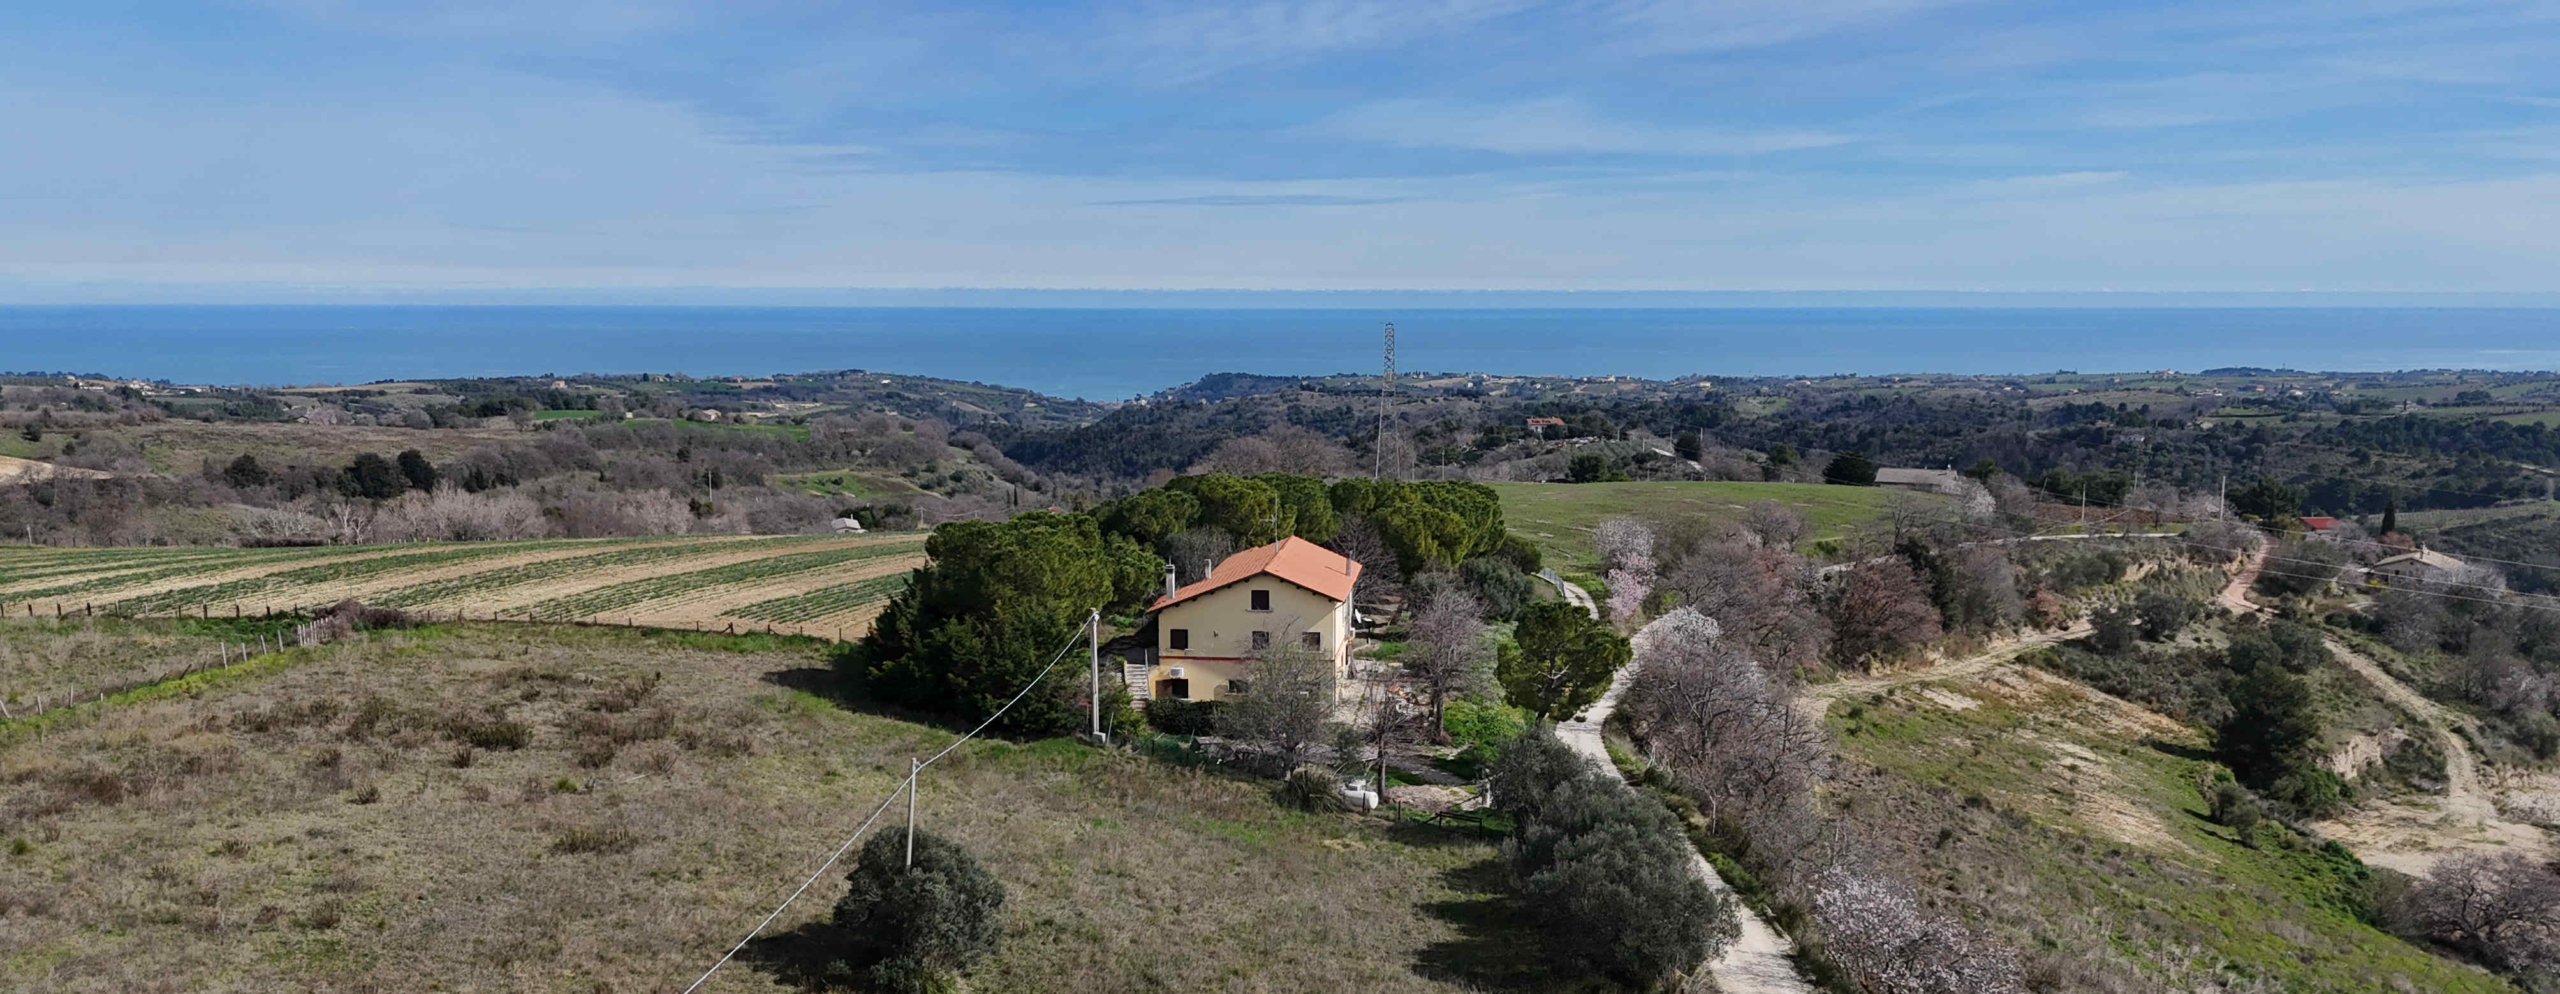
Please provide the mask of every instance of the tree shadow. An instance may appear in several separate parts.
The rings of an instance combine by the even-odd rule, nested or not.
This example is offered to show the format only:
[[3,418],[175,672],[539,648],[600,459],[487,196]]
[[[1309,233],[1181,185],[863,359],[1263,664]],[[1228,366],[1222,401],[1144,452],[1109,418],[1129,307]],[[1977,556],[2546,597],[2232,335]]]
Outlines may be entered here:
[[777,981],[803,991],[814,992],[860,989],[855,977],[840,958],[844,948],[843,937],[830,922],[814,920],[788,932],[761,937],[747,944],[737,956],[740,961],[771,976]]
[[840,710],[959,732],[967,731],[973,724],[951,715],[916,711],[880,701],[867,694],[860,680],[841,669],[811,666],[805,666],[769,671],[760,676],[764,682],[784,689],[806,693],[825,700]]
[[1441,879],[1450,889],[1470,897],[1423,905],[1425,911],[1457,928],[1460,937],[1430,945],[1417,952],[1413,968],[1419,976],[1487,992],[1533,992],[1557,990],[1560,985],[1550,969],[1540,930],[1525,901],[1511,891],[1507,872],[1497,858],[1445,871]]
[[2143,744],[2156,751],[2168,755],[2197,762],[2209,762],[2216,760],[2216,755],[2210,748],[2173,742],[2154,737],[2146,737]]

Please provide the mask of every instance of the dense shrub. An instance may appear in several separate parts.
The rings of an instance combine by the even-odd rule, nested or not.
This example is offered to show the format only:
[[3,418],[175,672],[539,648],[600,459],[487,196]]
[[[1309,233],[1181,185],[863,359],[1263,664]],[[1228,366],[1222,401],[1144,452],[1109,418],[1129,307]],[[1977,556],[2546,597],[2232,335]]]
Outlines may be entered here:
[[1537,582],[1521,571],[1507,558],[1488,556],[1465,561],[1456,574],[1463,585],[1481,603],[1485,617],[1498,620],[1508,620],[1517,616],[1522,607],[1535,600]]
[[1157,731],[1174,735],[1194,736],[1212,734],[1217,720],[1216,715],[1219,704],[1214,701],[1190,701],[1167,698],[1158,698],[1150,701],[1144,712],[1146,723]]
[[2262,818],[2262,811],[2255,797],[2245,788],[2234,782],[2223,781],[2216,784],[2208,799],[2211,818],[2217,823],[2233,829],[2244,841]]
[[2175,637],[2198,616],[2203,606],[2192,600],[2159,590],[2145,590],[2136,596],[2132,611],[2139,620],[2141,638],[2153,641],[2166,641]]
[[1442,727],[1453,743],[1462,747],[1480,745],[1498,750],[1519,737],[1527,728],[1528,715],[1519,709],[1502,704],[1458,700],[1447,703]]
[[999,948],[1002,931],[1000,916],[1006,889],[958,844],[926,829],[913,832],[913,863],[908,866],[906,833],[886,830],[866,841],[848,878],[849,890],[835,905],[833,923],[843,937],[845,962],[884,990],[904,992],[955,990],[958,973]]
[[1604,776],[1541,726],[1519,736],[1495,763],[1492,783],[1496,805],[1514,817],[1517,828],[1503,849],[1515,880],[1542,927],[1542,940],[1550,957],[1637,989],[1651,988],[1718,955],[1739,931],[1733,907],[1690,869],[1695,853],[1677,821],[1665,807]]

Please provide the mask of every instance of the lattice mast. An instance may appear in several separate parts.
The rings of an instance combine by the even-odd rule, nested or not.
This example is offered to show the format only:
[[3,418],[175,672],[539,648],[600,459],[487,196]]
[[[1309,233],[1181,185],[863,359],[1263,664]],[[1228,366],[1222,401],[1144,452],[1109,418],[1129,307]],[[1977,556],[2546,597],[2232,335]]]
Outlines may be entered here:
[[1395,380],[1395,325],[1390,321],[1384,327],[1384,363],[1378,411],[1378,422],[1376,436],[1373,446],[1373,479],[1383,479],[1384,440],[1388,425],[1390,400]]

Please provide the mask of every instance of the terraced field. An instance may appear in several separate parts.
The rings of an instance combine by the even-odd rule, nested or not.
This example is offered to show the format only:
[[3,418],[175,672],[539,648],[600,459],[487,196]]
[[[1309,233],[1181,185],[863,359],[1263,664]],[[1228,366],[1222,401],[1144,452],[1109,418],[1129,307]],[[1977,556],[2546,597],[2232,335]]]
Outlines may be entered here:
[[849,536],[708,536],[268,549],[191,548],[57,549],[0,545],[0,613],[9,616],[244,616],[286,613],[351,597],[433,616],[594,622],[714,630],[773,630],[835,637],[856,636],[923,558],[922,533]]

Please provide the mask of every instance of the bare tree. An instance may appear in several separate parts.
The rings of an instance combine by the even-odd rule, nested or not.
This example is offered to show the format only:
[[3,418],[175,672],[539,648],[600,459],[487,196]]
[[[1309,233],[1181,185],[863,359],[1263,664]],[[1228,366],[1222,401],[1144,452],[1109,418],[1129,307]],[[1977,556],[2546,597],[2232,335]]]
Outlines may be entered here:
[[1749,819],[1762,809],[1775,809],[1807,796],[1826,766],[1827,744],[1820,725],[1791,704],[1786,687],[1738,646],[1726,641],[1716,620],[1684,607],[1656,619],[1632,637],[1637,674],[1625,706],[1648,748],[1674,775],[1681,787],[1710,817],[1731,816]]
[[1492,655],[1487,644],[1481,604],[1465,590],[1449,590],[1436,597],[1413,618],[1409,626],[1407,650],[1400,659],[1405,669],[1423,683],[1429,695],[1429,730],[1435,738],[1440,734],[1447,701],[1493,686]]
[[1367,516],[1353,516],[1344,519],[1331,544],[1333,550],[1362,565],[1361,574],[1356,578],[1352,596],[1356,609],[1377,610],[1385,592],[1401,584],[1402,577],[1397,557],[1376,522]]
[[2517,853],[2491,855],[2475,853],[2448,857],[2417,882],[2388,911],[2403,930],[2460,948],[2492,964],[2510,969],[2549,964],[2560,951],[2560,873]]
[[1743,527],[1760,541],[1761,547],[1791,551],[1806,531],[1803,518],[1791,509],[1774,500],[1761,500],[1747,506],[1742,522]]
[[1206,578],[1217,564],[1235,551],[1233,537],[1222,529],[1204,526],[1169,535],[1159,542],[1158,551],[1167,562],[1175,567],[1178,581],[1185,584],[1197,582]]
[[1757,533],[1748,531],[1697,544],[1685,555],[1663,584],[1680,595],[1680,602],[1720,621],[1728,636],[1761,662],[1786,672],[1818,663],[1830,638],[1830,626],[1815,602],[1813,570],[1784,546],[1763,547]]
[[1826,606],[1834,628],[1836,659],[1865,668],[1942,636],[1939,613],[1911,568],[1898,558],[1862,564],[1847,571],[1845,580]]
[[[1224,699],[1216,721],[1220,734],[1246,745],[1272,760],[1276,770],[1287,771],[1308,760],[1314,747],[1325,739],[1326,727],[1336,708],[1336,676],[1330,655],[1307,648],[1290,638],[1274,638],[1268,647],[1251,653],[1246,684],[1237,695]],[[1294,620],[1275,628],[1279,633],[1298,630]]]
[[2026,990],[2015,954],[1988,937],[1968,929],[1949,916],[1929,912],[1919,894],[1907,883],[1882,874],[1840,866],[1818,875],[1811,903],[1829,958],[1873,994],[2022,994]]

